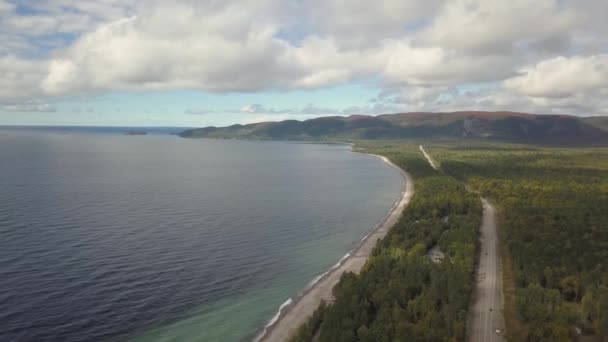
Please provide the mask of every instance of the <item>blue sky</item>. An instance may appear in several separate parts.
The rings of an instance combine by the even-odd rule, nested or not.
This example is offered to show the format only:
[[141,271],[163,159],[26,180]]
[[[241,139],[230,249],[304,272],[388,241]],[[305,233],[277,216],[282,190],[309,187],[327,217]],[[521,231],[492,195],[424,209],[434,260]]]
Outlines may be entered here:
[[[375,98],[379,90],[367,86],[357,85],[343,85],[324,89],[301,91],[296,90],[287,92],[271,91],[256,93],[235,93],[215,94],[192,90],[135,93],[121,92],[114,92],[83,99],[63,99],[54,103],[53,111],[45,112],[18,112],[4,111],[1,124],[10,125],[92,125],[115,126],[177,126],[192,127],[212,125],[221,126],[239,123],[292,118],[305,119],[321,115],[345,115],[338,110],[342,108],[347,109],[354,106],[363,107],[369,106],[369,100]],[[273,113],[259,112],[244,112],[246,106],[263,103],[272,105]],[[313,104],[325,113],[318,114],[296,113],[301,109]]]
[[325,115],[374,114],[413,111],[503,110],[581,115],[608,115],[608,27],[602,13],[608,13],[608,3],[600,0],[511,0],[399,0],[365,1],[317,0],[295,1],[263,0],[232,1],[90,0],[0,0],[0,125],[216,126],[269,120],[302,119]]

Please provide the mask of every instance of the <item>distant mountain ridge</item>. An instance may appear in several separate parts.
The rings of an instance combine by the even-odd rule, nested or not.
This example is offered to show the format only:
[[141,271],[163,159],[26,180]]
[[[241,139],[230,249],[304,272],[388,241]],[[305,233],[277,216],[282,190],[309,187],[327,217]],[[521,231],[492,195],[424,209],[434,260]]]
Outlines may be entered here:
[[461,111],[459,112],[440,113],[418,112],[380,115],[379,116],[353,115],[346,117],[337,116],[316,118],[303,121],[289,120],[274,122],[264,122],[245,125],[234,125],[226,127],[210,127],[188,130],[179,134],[183,137],[196,138],[254,139],[265,140],[331,140],[376,139],[439,138],[464,138],[527,143],[561,145],[608,145],[608,131],[604,127],[606,122],[603,117],[594,117],[586,118],[564,115],[540,115],[512,112]]
[[608,116],[595,116],[591,117],[586,117],[582,119],[587,123],[597,127],[605,131],[608,131]]

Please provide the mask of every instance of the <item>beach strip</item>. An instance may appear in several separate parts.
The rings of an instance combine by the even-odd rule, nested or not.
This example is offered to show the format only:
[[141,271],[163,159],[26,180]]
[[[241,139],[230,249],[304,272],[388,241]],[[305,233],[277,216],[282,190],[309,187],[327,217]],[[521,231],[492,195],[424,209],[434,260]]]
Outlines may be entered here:
[[313,280],[302,292],[287,301],[273,318],[256,337],[254,341],[277,342],[287,341],[292,335],[314,312],[323,300],[332,302],[332,290],[345,272],[352,272],[357,273],[361,270],[371,253],[378,240],[382,239],[399,219],[402,213],[414,194],[414,184],[411,176],[384,156],[374,155],[397,170],[402,177],[402,191],[400,196],[388,213],[361,241],[358,246],[348,253],[335,265],[329,270]]

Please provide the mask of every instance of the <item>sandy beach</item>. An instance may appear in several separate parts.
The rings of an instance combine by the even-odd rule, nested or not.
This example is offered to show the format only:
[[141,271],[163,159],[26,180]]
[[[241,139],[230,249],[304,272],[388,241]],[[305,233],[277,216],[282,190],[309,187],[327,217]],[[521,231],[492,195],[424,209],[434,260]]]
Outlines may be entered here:
[[323,300],[332,301],[332,290],[344,272],[351,272],[358,273],[362,268],[378,240],[383,238],[400,217],[403,210],[411,199],[414,193],[414,184],[410,175],[383,156],[374,155],[397,170],[403,178],[401,195],[388,213],[374,228],[371,232],[362,239],[359,245],[343,258],[333,267],[319,278],[310,286],[284,304],[277,315],[273,319],[255,339],[255,341],[287,341],[294,331],[309,318]]

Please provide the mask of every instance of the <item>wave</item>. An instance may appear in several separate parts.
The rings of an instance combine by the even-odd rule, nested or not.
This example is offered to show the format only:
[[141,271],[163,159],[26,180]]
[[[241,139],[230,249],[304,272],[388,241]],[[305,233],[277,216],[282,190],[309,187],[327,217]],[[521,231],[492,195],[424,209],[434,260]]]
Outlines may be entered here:
[[278,319],[280,315],[282,310],[293,302],[292,298],[290,298],[282,304],[279,308],[278,311],[268,323],[265,327],[267,327],[275,323]]
[[339,267],[342,263],[343,261],[349,257],[350,257],[351,253],[349,252],[348,252],[330,269],[330,271],[335,269]]
[[325,272],[317,276],[309,283],[305,289],[307,290],[313,288],[315,284],[319,281],[330,272],[328,271]]
[[367,239],[370,234],[371,233],[368,233],[360,239],[360,242],[362,242]]
[[276,323],[276,322],[279,318],[281,314],[283,309],[287,306],[293,303],[293,300],[294,299],[290,298],[284,302],[279,308],[276,314],[269,321],[264,327],[263,331],[254,339],[254,342],[257,342],[261,340],[261,339],[265,334],[268,328],[269,327]]
[[[279,308],[277,312],[268,322],[264,327],[260,333],[255,337],[254,342],[259,342],[265,335],[269,327],[275,324],[280,317],[282,313],[283,309],[293,303],[293,298],[290,298],[282,304]],[[335,269],[341,266],[344,260],[345,260],[351,256],[351,252],[348,252],[334,265],[327,271],[315,277],[306,287],[304,291],[296,296],[298,299],[304,295],[307,291],[311,289],[325,276]]]

